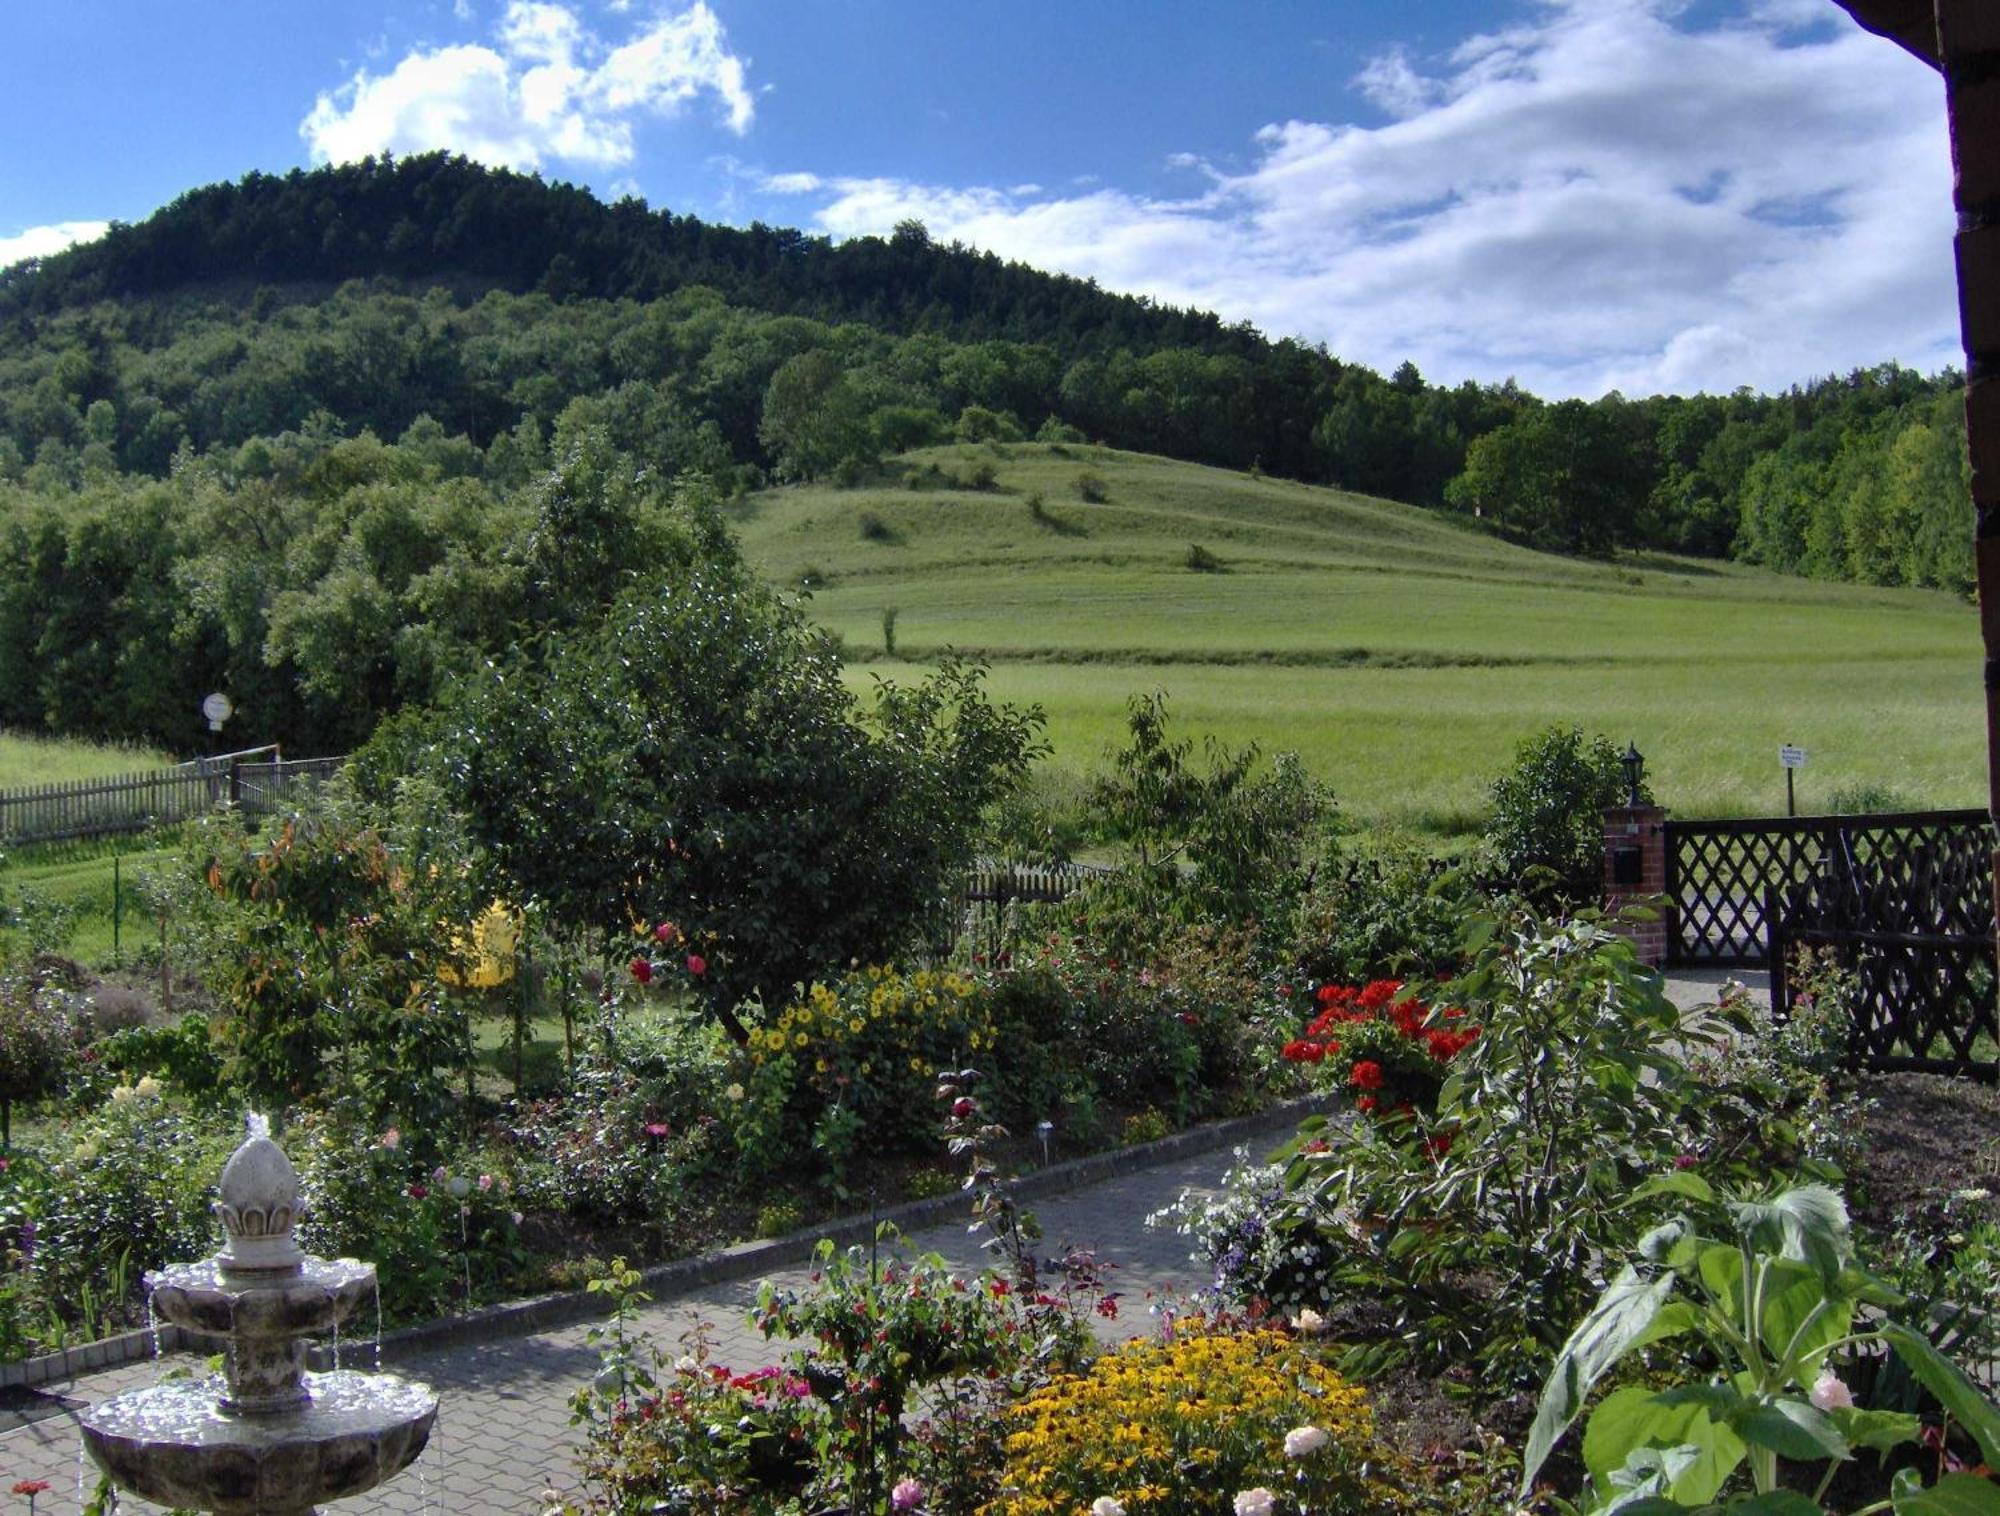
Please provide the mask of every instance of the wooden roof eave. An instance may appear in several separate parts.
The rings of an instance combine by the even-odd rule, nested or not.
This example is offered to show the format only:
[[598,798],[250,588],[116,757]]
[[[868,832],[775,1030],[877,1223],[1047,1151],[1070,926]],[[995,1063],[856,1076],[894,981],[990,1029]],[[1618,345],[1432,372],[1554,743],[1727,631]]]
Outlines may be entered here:
[[1937,48],[1937,28],[1933,0],[1833,0],[1865,29],[1890,39],[1934,69],[1940,66]]

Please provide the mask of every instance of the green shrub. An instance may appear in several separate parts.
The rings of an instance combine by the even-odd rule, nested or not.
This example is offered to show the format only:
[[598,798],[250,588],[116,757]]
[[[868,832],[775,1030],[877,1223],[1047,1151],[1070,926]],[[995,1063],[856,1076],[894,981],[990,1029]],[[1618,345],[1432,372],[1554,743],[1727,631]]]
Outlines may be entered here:
[[1087,503],[1106,503],[1109,498],[1109,488],[1103,477],[1092,471],[1084,471],[1078,475],[1075,481],[1075,489],[1080,499]]
[[29,1262],[44,1298],[73,1323],[96,1311],[114,1328],[116,1308],[135,1318],[144,1271],[209,1255],[220,1243],[209,1207],[222,1164],[237,1139],[234,1130],[203,1126],[168,1104],[156,1079],[118,1087],[94,1116],[75,1127],[49,1157],[47,1186],[35,1215]]
[[301,1243],[317,1255],[358,1257],[377,1266],[384,1318],[395,1323],[428,1320],[506,1294],[522,1282],[526,1259],[519,1237],[514,1186],[504,1175],[481,1169],[476,1162],[429,1163],[399,1129],[375,1130],[361,1119],[365,1113],[352,1106],[301,1114],[283,1140],[301,1176]]
[[1190,543],[1184,561],[1186,568],[1192,572],[1213,574],[1227,572],[1227,565],[1209,549],[1198,543]]
[[1321,983],[1347,983],[1382,977],[1425,979],[1446,976],[1461,963],[1464,922],[1474,910],[1477,897],[1468,878],[1412,847],[1392,846],[1342,854],[1319,869],[1300,908],[1294,960],[1298,977]]
[[223,1066],[214,1046],[208,1017],[199,1013],[188,1013],[169,1027],[137,1026],[111,1033],[94,1043],[95,1061],[104,1074],[135,1079],[148,1073],[162,1078],[179,1091],[199,1099],[215,1095],[222,1087]]
[[[1358,1369],[1411,1358],[1434,1368],[1478,1363],[1493,1387],[1528,1383],[1604,1281],[1605,1252],[1648,1214],[1631,1196],[1639,1181],[1687,1157],[1690,1121],[1705,1121],[1707,1090],[1689,1077],[1683,1055],[1719,1044],[1730,1027],[1720,1017],[1685,1016],[1664,998],[1657,975],[1638,966],[1630,943],[1587,921],[1553,927],[1530,916],[1485,928],[1485,939],[1467,972],[1437,993],[1483,1030],[1453,1058],[1431,1120],[1414,1113],[1402,1121],[1321,1130],[1287,1168],[1285,1192],[1259,1220],[1279,1237],[1335,1260],[1311,1285],[1323,1293],[1297,1303],[1319,1307],[1335,1297],[1373,1299],[1386,1311],[1391,1326],[1353,1360]],[[1256,1291],[1261,1281],[1248,1276],[1232,1280],[1238,1290]],[[1342,1214],[1365,1221],[1349,1230],[1333,1218]]]
[[998,1056],[996,1033],[986,1002],[965,975],[925,970],[910,975],[878,966],[815,985],[750,1036],[742,1100],[733,1104],[738,1144],[753,1169],[801,1171],[808,1165],[843,1197],[848,1169],[865,1144],[873,1152],[934,1152],[941,1136],[932,1091],[939,1072]]
[[[1553,726],[1519,746],[1513,766],[1493,784],[1493,812],[1485,838],[1490,867],[1501,887],[1517,890],[1544,904],[1595,902],[1601,895],[1603,871],[1603,811],[1625,803],[1629,791],[1617,749],[1603,736],[1586,737],[1575,727]],[[1640,799],[1650,802],[1650,793],[1641,785]]]
[[0,972],[0,1145],[11,1144],[11,1111],[14,1101],[35,1099],[56,1087],[75,1055],[74,1028],[62,993],[26,974]]

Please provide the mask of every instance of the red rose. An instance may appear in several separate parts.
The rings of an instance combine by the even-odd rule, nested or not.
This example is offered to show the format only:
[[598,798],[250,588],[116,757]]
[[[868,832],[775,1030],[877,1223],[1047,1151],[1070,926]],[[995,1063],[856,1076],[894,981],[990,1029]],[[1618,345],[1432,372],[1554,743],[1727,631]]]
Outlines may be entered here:
[[673,942],[679,935],[678,930],[672,922],[661,922],[655,927],[654,932],[655,939],[663,944]]
[[408,1188],[408,1193],[411,1198],[421,1201],[427,1197],[428,1193],[427,1187],[420,1183],[412,1183]]
[[699,977],[705,974],[706,966],[705,958],[699,954],[691,954],[687,957],[686,964],[688,972],[695,977]]
[[649,984],[654,972],[651,962],[643,957],[634,957],[631,961],[629,967],[631,973],[635,980],[642,985]]

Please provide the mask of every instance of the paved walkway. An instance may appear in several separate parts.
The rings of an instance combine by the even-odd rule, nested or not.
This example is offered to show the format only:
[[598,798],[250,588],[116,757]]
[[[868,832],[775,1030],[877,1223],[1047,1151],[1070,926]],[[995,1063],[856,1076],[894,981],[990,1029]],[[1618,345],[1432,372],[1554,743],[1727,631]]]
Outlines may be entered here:
[[[412,1356],[392,1367],[433,1387],[442,1401],[437,1431],[419,1465],[377,1491],[328,1508],[358,1516],[425,1512],[533,1513],[545,1488],[575,1492],[568,1396],[594,1373],[598,1363],[582,1324],[554,1331]],[[1121,1320],[1100,1325],[1111,1337],[1146,1331],[1148,1300],[1163,1294],[1187,1295],[1202,1282],[1187,1256],[1187,1241],[1169,1230],[1147,1231],[1143,1220],[1189,1188],[1214,1189],[1232,1160],[1228,1151],[1212,1151],[1032,1203],[1048,1242],[1090,1247],[1116,1266],[1109,1286],[1121,1293]],[[42,1388],[67,1402],[64,1411],[0,1436],[0,1491],[19,1479],[46,1478],[53,1487],[36,1502],[37,1513],[72,1516],[96,1482],[96,1471],[83,1456],[74,1417],[84,1406],[126,1389],[156,1383],[174,1366],[204,1371],[198,1359],[133,1364]],[[748,1279],[657,1301],[645,1311],[644,1327],[661,1347],[672,1349],[683,1332],[699,1320],[712,1324],[718,1360],[742,1369],[773,1361],[777,1352],[745,1320],[758,1283]],[[982,1256],[961,1222],[911,1234],[911,1245],[976,1269]],[[804,1267],[772,1276],[782,1282],[805,1282]],[[121,1508],[144,1513],[160,1508],[128,1499]],[[343,1365],[365,1367],[365,1346]]]

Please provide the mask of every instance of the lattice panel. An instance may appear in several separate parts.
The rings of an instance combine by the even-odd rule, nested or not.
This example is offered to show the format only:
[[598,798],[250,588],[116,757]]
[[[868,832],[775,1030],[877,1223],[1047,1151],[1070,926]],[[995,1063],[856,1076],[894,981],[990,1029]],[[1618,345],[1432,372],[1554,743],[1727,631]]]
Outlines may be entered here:
[[1827,912],[1852,926],[1929,935],[1955,935],[1991,932],[1991,834],[1984,812],[1962,811],[1851,818],[1790,818],[1747,821],[1667,822],[1667,897],[1674,916],[1673,958],[1678,962],[1753,967],[1768,966],[1768,910],[1774,898],[1811,885],[1820,892],[1813,916]]

